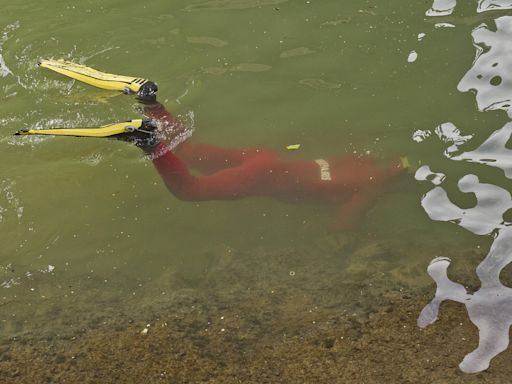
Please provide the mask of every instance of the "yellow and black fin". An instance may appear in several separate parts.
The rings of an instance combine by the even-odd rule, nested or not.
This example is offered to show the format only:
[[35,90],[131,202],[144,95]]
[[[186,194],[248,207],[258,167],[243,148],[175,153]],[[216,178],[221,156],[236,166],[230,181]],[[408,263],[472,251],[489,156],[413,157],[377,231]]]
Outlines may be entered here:
[[15,133],[15,135],[46,135],[63,136],[86,137],[101,137],[99,138],[109,137],[126,133],[134,132],[142,127],[144,123],[142,119],[134,119],[134,120],[106,125],[96,128],[63,128],[45,129],[25,130],[21,130]]
[[42,60],[38,63],[41,67],[49,69],[69,77],[96,87],[109,90],[114,90],[129,93],[135,93],[140,98],[144,100],[149,98],[156,99],[156,92],[158,88],[155,83],[149,80],[137,77],[118,75],[102,72],[86,66],[63,60],[64,59],[57,60],[50,59],[46,60]]

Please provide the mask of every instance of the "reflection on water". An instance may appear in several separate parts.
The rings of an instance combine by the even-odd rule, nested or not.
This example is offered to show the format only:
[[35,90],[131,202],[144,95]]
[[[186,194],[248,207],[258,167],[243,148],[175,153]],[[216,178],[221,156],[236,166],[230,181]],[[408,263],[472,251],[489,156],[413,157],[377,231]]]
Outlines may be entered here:
[[512,35],[512,17],[508,16],[504,16],[495,20],[496,27],[496,31],[491,31],[487,25],[482,25],[473,30],[472,36],[474,44],[477,49],[477,56],[471,68],[465,75],[460,82],[458,86],[459,91],[464,92],[471,90],[475,90],[477,103],[479,111],[484,111],[501,109],[507,111],[509,117],[512,117],[512,104],[510,91],[512,84],[512,76],[510,69],[512,62],[512,47],[510,43]]
[[462,303],[466,306],[470,319],[479,328],[479,344],[477,349],[466,355],[460,365],[461,370],[470,373],[479,372],[488,368],[492,358],[506,349],[509,343],[509,329],[512,323],[512,289],[501,284],[499,277],[501,270],[512,261],[512,254],[510,250],[510,243],[512,239],[512,228],[506,227],[499,231],[489,253],[483,262],[477,267],[477,274],[481,282],[481,288],[473,294],[468,293],[462,284],[456,283],[450,280],[446,274],[451,260],[442,257],[434,259],[428,268],[428,272],[437,284],[436,294],[433,300],[423,309],[418,320],[418,325],[423,328],[436,321],[440,304],[445,300],[451,300]]
[[445,190],[439,186],[428,192],[422,199],[422,205],[425,210],[431,219],[441,221],[453,221],[462,227],[476,234],[481,235],[488,234],[500,227],[503,223],[502,217],[505,212],[512,207],[512,200],[509,192],[502,188],[491,184],[480,183],[478,177],[474,175],[467,175],[459,180],[458,185],[459,190],[464,193],[472,193],[476,196],[477,202],[475,207],[467,209],[463,209],[452,203],[449,199]]
[[[452,14],[456,7],[457,0],[434,0],[432,7],[426,12],[426,16],[444,16]],[[477,11],[479,13],[487,11],[496,10],[512,9],[512,0],[478,0]]]
[[186,11],[213,10],[231,10],[251,8],[266,6],[271,5],[276,5],[284,3],[289,0],[211,0],[203,3],[190,5],[183,9]]
[[452,160],[459,160],[483,164],[493,167],[499,168],[503,170],[507,178],[512,178],[512,151],[505,146],[509,140],[512,133],[512,123],[507,123],[504,127],[492,133],[489,138],[482,143],[479,147],[474,150],[465,152],[459,155],[452,157]]
[[477,12],[483,12],[493,10],[498,10],[511,9],[512,7],[512,1],[510,0],[479,0],[478,3]]
[[430,180],[434,185],[438,185],[442,183],[446,177],[445,174],[441,173],[432,172],[432,171],[429,166],[425,165],[416,170],[415,177],[417,181],[423,181]]
[[455,8],[456,4],[456,0],[434,0],[434,2],[432,6],[426,13],[427,16],[441,16],[450,15],[453,11]]
[[[500,280],[500,273],[512,260],[512,223],[505,221],[502,216],[512,207],[512,197],[506,189],[492,184],[482,183],[477,176],[469,174],[459,179],[457,186],[461,192],[473,194],[476,198],[476,205],[471,208],[463,208],[451,201],[445,189],[440,184],[444,182],[444,174],[432,172],[428,166],[423,166],[416,173],[416,180],[429,180],[436,186],[423,197],[422,206],[432,220],[453,222],[477,235],[493,235],[495,239],[487,256],[478,266],[476,271],[482,286],[474,293],[468,293],[463,285],[451,281],[446,274],[451,260],[445,257],[437,257],[430,264],[427,271],[437,284],[436,296],[423,310],[418,319],[418,326],[425,327],[437,320],[440,304],[447,299],[462,303],[466,306],[470,319],[479,328],[479,344],[477,349],[466,355],[459,367],[466,372],[477,372],[487,369],[492,358],[507,348],[509,343],[509,329],[512,323],[512,289],[503,285]],[[504,110],[512,117],[511,101],[512,89],[512,79],[507,71],[511,63],[512,16],[495,19],[496,31],[492,32],[486,24],[473,29],[472,36],[478,52],[475,61],[458,85],[459,91],[475,91],[479,111]],[[503,169],[507,178],[512,178],[512,162],[509,158],[511,153],[506,147],[512,133],[512,122],[492,133],[477,149],[456,155],[460,146],[472,139],[472,135],[463,136],[453,123],[445,123],[435,129],[438,138],[450,145],[443,154],[451,160],[475,162]],[[450,14],[455,6],[455,1],[435,1],[432,9],[426,14]],[[478,1],[478,12],[497,8],[508,9],[512,5],[511,1]],[[419,143],[430,137],[430,131],[415,132],[413,139]]]

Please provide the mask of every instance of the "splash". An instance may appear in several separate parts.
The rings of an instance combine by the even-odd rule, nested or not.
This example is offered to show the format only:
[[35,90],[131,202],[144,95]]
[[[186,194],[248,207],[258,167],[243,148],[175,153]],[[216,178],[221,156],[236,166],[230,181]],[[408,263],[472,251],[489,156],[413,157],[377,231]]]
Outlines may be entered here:
[[20,25],[19,21],[16,21],[16,22],[9,25],[3,30],[2,35],[0,38],[0,76],[5,77],[9,75],[13,75],[12,71],[9,68],[6,64],[3,55],[2,55],[4,43],[8,40],[11,33],[18,29]]
[[[190,111],[184,115],[177,116],[177,121],[170,124],[160,121],[158,123],[158,136],[160,140],[166,144],[167,148],[165,151],[172,150],[192,136],[194,130],[195,120],[195,116],[193,111]],[[165,153],[161,153],[156,155],[159,157]]]

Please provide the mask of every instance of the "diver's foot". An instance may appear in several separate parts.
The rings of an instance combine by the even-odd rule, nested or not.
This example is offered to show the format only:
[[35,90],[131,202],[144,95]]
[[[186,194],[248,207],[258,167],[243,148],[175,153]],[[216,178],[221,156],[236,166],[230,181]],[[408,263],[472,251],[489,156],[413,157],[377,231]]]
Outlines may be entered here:
[[152,152],[155,147],[160,143],[157,132],[158,124],[153,120],[142,120],[140,127],[132,126],[128,126],[125,132],[114,135],[111,137],[113,138],[131,143],[142,149],[146,152]]
[[146,82],[142,84],[140,88],[137,92],[136,94],[136,98],[141,102],[151,104],[156,102],[156,93],[158,90],[158,86],[154,82],[147,80]]

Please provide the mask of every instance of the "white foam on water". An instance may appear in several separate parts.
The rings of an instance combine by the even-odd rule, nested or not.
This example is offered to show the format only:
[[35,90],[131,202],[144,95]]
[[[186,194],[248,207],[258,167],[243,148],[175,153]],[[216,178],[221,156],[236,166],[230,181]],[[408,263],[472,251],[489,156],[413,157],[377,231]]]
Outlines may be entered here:
[[176,122],[174,124],[170,125],[164,123],[160,123],[159,137],[171,150],[175,148],[182,143],[191,137],[194,131],[195,121],[195,115],[193,111],[189,111],[184,115],[179,115]]
[[7,65],[4,58],[2,54],[3,50],[3,46],[6,41],[7,41],[9,37],[12,32],[19,28],[20,24],[19,21],[17,21],[13,23],[8,25],[2,32],[2,34],[0,38],[0,76],[5,77],[9,75],[13,75],[13,73]]
[[413,51],[410,52],[407,59],[408,62],[411,63],[416,61],[418,56],[417,52],[413,50]]

